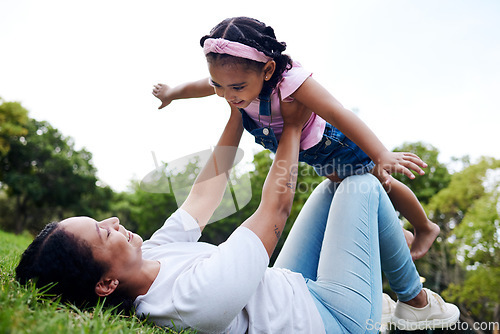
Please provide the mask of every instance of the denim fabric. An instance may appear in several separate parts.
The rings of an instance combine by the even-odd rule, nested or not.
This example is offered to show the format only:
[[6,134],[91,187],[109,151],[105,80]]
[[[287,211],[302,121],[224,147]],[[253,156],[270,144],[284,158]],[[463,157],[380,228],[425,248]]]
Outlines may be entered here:
[[[335,173],[342,179],[348,176],[362,174],[370,172],[375,165],[371,160],[360,148],[337,129],[330,124],[326,123],[322,140],[314,146],[299,153],[299,161],[304,162],[314,167],[317,174],[321,176],[326,176]],[[271,127],[257,124],[242,108],[241,110],[244,128],[255,137],[255,142],[275,153],[278,146],[278,142]],[[259,111],[262,115],[266,115],[268,108],[263,108],[261,99],[261,105]]]
[[262,88],[260,95],[259,93],[259,102],[260,100],[259,107],[259,115],[268,116],[272,115],[271,114],[271,96],[273,89],[269,87],[267,85]]
[[323,320],[327,333],[377,333],[376,325],[381,323],[382,289],[381,271],[385,272],[392,289],[401,301],[407,301],[415,297],[420,291],[422,287],[418,273],[412,260],[396,213],[386,193],[376,178],[370,174],[347,177],[340,185],[327,180],[321,183],[312,193],[299,214],[275,263],[275,267],[285,268],[302,274]]
[[335,173],[342,179],[352,175],[364,174],[370,172],[375,165],[367,155],[359,147],[336,128],[326,122],[322,140],[314,146],[301,152],[301,161],[305,162],[314,167],[318,175],[325,176]]

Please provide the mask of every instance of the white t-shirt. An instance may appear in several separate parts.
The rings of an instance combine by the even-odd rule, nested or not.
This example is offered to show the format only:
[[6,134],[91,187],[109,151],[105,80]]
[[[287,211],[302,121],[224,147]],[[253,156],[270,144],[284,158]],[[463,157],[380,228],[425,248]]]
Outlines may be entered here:
[[277,268],[268,268],[269,257],[261,241],[252,231],[244,227],[237,228],[225,242],[217,246],[201,242],[197,242],[201,234],[196,222],[185,210],[178,209],[150,239],[144,242],[142,249],[144,259],[158,260],[161,266],[157,277],[146,294],[137,297],[134,303],[138,315],[149,316],[148,319],[162,326],[181,328],[193,328],[202,333],[266,333],[325,333],[324,325],[303,278],[300,274]]

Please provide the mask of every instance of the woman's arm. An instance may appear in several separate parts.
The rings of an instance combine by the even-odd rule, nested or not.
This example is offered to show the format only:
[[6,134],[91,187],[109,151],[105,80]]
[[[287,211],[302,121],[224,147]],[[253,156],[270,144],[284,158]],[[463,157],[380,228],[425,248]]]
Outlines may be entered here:
[[310,114],[303,105],[297,102],[287,103],[281,102],[281,109],[285,125],[283,130],[275,157],[263,187],[261,202],[256,212],[241,225],[253,231],[261,240],[269,256],[271,256],[275,248],[280,237],[291,210],[296,184],[298,168],[298,157],[302,127],[309,118]]
[[[174,307],[185,323],[203,332],[223,332],[231,322],[248,302],[260,283],[269,263],[269,259],[276,245],[291,208],[296,181],[301,129],[309,117],[300,107],[298,101],[282,107],[285,125],[273,164],[266,179],[263,189],[261,203],[255,214],[246,220],[240,228],[236,229],[226,241],[218,246],[218,251],[214,252],[208,257],[200,259],[178,277],[172,293]],[[301,112],[298,117],[286,117],[297,110]]]
[[389,173],[395,172],[402,173],[414,179],[414,175],[409,171],[412,169],[420,174],[424,174],[423,170],[419,167],[426,167],[425,163],[414,154],[390,152],[386,148],[368,126],[352,112],[346,109],[322,86],[312,78],[310,77],[297,89],[292,96],[328,122],[337,128],[360,147],[375,163],[381,166]]
[[202,230],[220,203],[224,194],[229,176],[229,171],[231,170],[241,137],[243,129],[241,114],[237,108],[231,106],[231,114],[217,145],[214,149],[211,156],[203,169],[198,176],[186,200],[180,207],[187,212],[195,219]]
[[177,86],[173,87],[163,84],[158,84],[154,86],[153,91],[153,95],[159,99],[160,99],[162,103],[158,109],[161,109],[170,104],[173,100],[182,99],[204,97],[212,95],[215,93],[214,88],[210,86],[208,77],[200,80],[191,82],[184,83]]

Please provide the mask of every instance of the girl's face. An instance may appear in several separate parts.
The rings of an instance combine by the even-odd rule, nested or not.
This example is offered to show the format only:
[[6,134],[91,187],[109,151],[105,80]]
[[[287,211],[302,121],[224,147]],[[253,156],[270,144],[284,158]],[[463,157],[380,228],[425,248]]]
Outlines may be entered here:
[[238,108],[245,108],[254,100],[259,96],[265,81],[269,80],[274,72],[276,62],[272,61],[268,62],[260,72],[241,63],[227,62],[223,63],[219,61],[217,62],[209,62],[208,66],[211,77],[210,82],[218,96],[225,98],[230,104]]

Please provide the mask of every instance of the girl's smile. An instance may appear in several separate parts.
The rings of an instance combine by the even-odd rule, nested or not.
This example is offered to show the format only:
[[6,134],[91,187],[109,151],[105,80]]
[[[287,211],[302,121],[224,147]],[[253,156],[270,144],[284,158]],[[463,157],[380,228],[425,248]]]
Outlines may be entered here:
[[223,63],[219,62],[211,63],[209,61],[208,66],[211,77],[210,84],[214,87],[215,93],[219,96],[224,98],[232,105],[238,108],[246,108],[253,100],[257,99],[262,89],[264,82],[270,78],[269,74],[266,75],[266,65],[262,71],[257,71],[249,68],[243,64],[235,63]]

